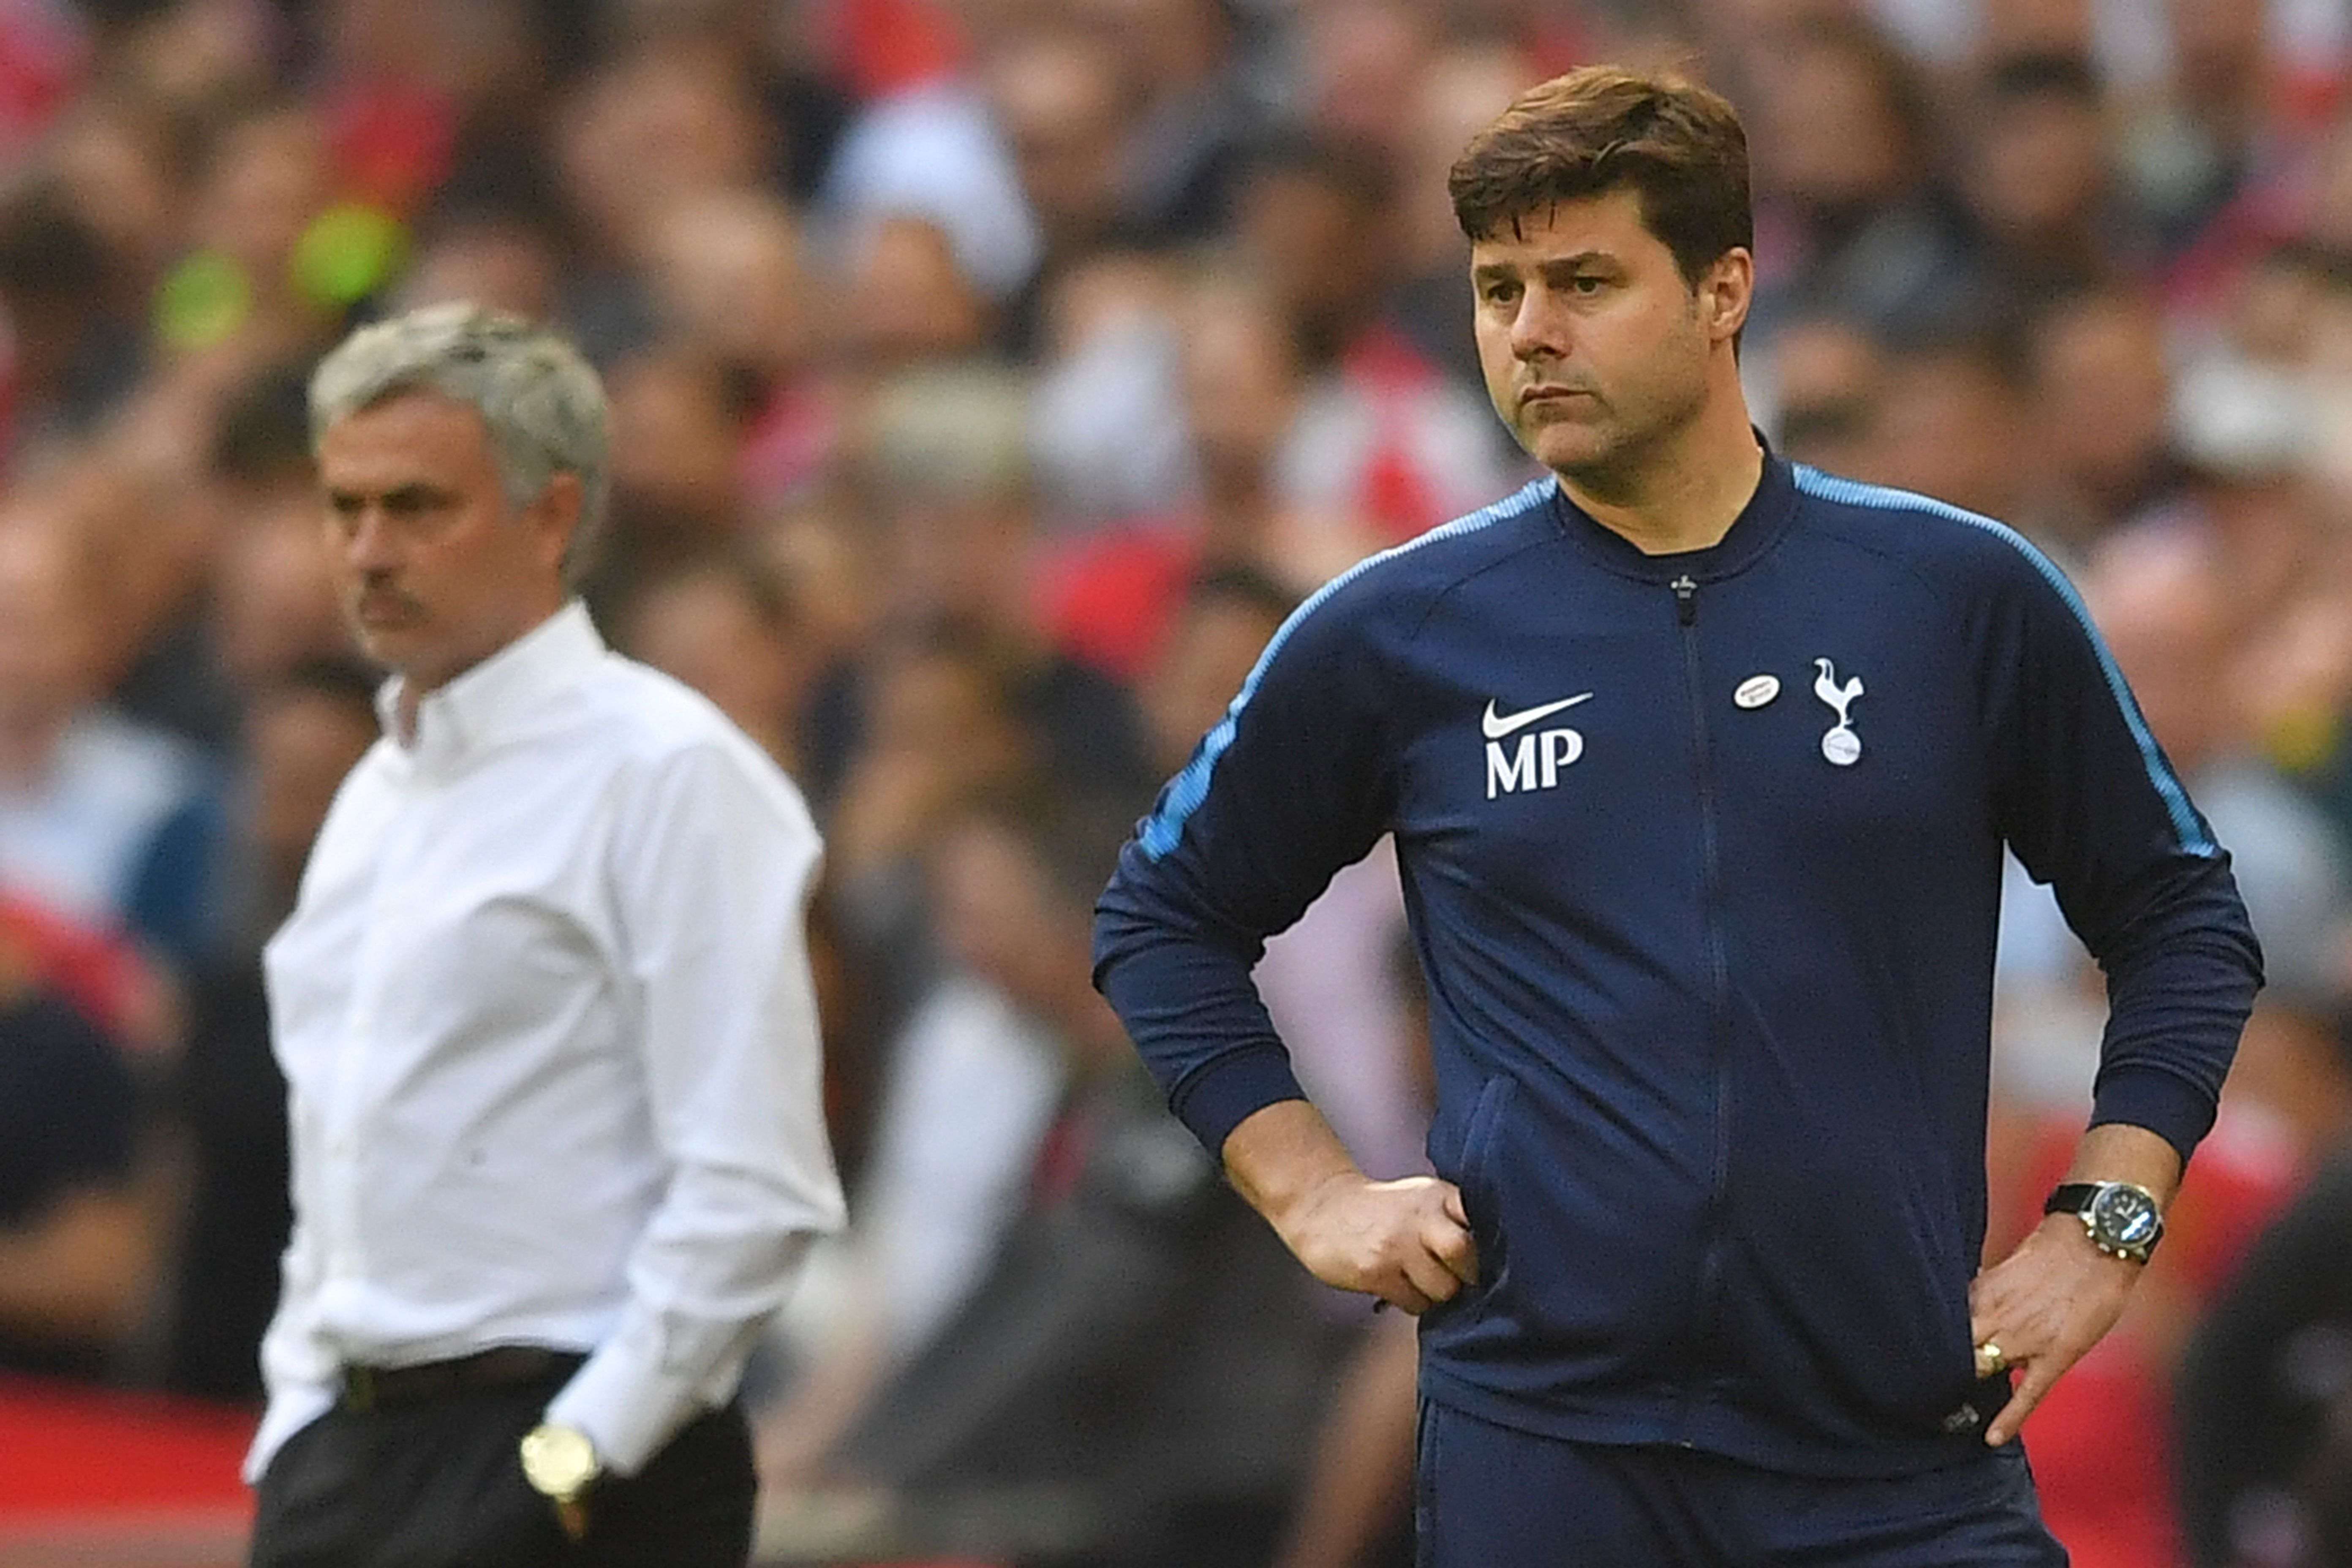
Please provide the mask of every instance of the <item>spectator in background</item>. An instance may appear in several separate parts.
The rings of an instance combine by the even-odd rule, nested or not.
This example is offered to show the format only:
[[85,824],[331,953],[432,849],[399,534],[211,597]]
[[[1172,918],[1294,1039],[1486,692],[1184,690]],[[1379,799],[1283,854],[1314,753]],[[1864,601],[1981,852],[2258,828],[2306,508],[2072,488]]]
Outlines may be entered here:
[[843,289],[841,363],[850,374],[871,380],[982,354],[996,333],[999,309],[965,268],[952,234],[927,216],[890,212],[861,226],[852,238]]
[[139,336],[124,314],[123,290],[107,243],[65,193],[36,183],[0,206],[0,309],[5,309],[10,331],[0,402],[6,423],[0,430],[0,450],[20,454],[49,437],[84,432],[127,394],[143,367]]
[[1766,351],[1752,351],[1743,363],[1743,378],[1753,381],[1760,424],[1775,437],[1785,457],[1835,473],[1870,474],[1877,458],[1873,444],[1878,402],[1888,370],[1888,358],[1879,343],[1854,322],[1836,314],[1804,317],[1785,324]]
[[765,173],[772,151],[764,120],[740,57],[703,40],[656,37],[635,44],[598,68],[567,97],[555,142],[562,187],[583,247],[564,304],[566,315],[579,326],[583,351],[600,364],[647,345],[656,331],[651,301],[639,269],[651,261],[664,218],[673,205],[697,197],[755,187]]
[[2247,0],[2165,0],[2169,68],[2155,92],[2129,109],[2117,160],[2131,211],[2162,256],[2179,256],[2256,174],[2266,137],[2273,129],[2273,62],[2265,39],[2270,6]]
[[1121,163],[1138,110],[1111,40],[1077,27],[1048,27],[1017,30],[983,62],[983,82],[992,113],[1001,132],[1042,247],[1038,266],[1003,319],[1002,346],[1015,357],[1032,357],[1041,347],[1043,299],[1061,274],[1094,250],[1120,237],[1124,223]]
[[1343,147],[1378,165],[1391,166],[1412,128],[1397,109],[1411,102],[1415,88],[1444,33],[1444,10],[1407,0],[1308,0],[1297,11],[1302,128],[1311,139],[1327,145]]
[[1190,478],[1189,491],[1159,509],[1050,549],[1040,568],[1038,614],[1050,637],[1074,658],[1126,682],[1139,679],[1159,656],[1189,584],[1195,576],[1233,569],[1264,574],[1299,597],[1380,545],[1368,522],[1343,507],[1315,504],[1285,484],[1290,455],[1302,449],[1302,415],[1313,393],[1292,322],[1274,292],[1244,275],[1215,271],[1188,286],[1174,307],[1175,380]]
[[1061,542],[1073,535],[1084,537],[1160,510],[1187,489],[1188,450],[1175,367],[1182,349],[1176,302],[1183,289],[1173,266],[1140,250],[1103,249],[1059,273],[1047,288],[1043,304],[1040,363],[1031,402],[1029,441],[1046,530]]
[[137,325],[155,284],[173,258],[189,190],[194,142],[185,126],[155,106],[118,89],[88,94],[69,106],[49,133],[42,154],[65,201],[105,247],[104,266],[79,280],[84,289],[103,281],[108,288],[90,303],[129,375],[142,365]]
[[1391,207],[1394,188],[1387,165],[1358,146],[1300,141],[1268,151],[1244,188],[1236,237],[1237,251],[1255,269],[1292,322],[1307,378],[1276,475],[1277,489],[1289,503],[1352,520],[1381,545],[1413,537],[1448,518],[1499,499],[1519,469],[1505,460],[1482,402],[1428,360],[1385,315],[1396,279],[1398,236]]
[[[927,1349],[994,1265],[1004,1235],[1028,1200],[1027,1182],[1070,1075],[1048,999],[976,960],[968,931],[949,932],[883,1047],[869,1159],[853,1192],[851,1229],[841,1250],[845,1300],[806,1337],[801,1374],[781,1405],[762,1417],[761,1474],[772,1488],[800,1487],[823,1480],[829,1454],[881,1386]],[[941,790],[909,855],[923,861],[920,891],[928,921],[938,925],[943,896],[941,845],[982,802],[1007,789],[1024,800],[1033,784],[1025,769],[1009,768],[993,777],[972,773]],[[1023,939],[1000,933],[998,952]]]
[[352,655],[351,638],[336,606],[328,563],[319,545],[315,499],[281,498],[231,524],[214,566],[215,633],[225,669],[244,694],[266,689],[307,660]]
[[1980,28],[1975,40],[1975,58],[1979,62],[2033,55],[2061,55],[2096,59],[2102,42],[2100,22],[2095,0],[1980,0]]
[[2025,518],[2036,528],[2035,541],[2063,562],[2080,562],[2105,532],[2151,513],[2179,495],[2183,477],[2170,434],[2172,376],[2162,316],[2153,300],[2135,290],[2108,288],[2051,300],[2028,321],[2028,416],[2033,437],[2031,463],[2036,493]]
[[1961,117],[1965,144],[1956,161],[1958,184],[1976,229],[1983,264],[2009,308],[2112,280],[2127,249],[2115,221],[2105,155],[2104,102],[2094,66],[2083,56],[2022,55],[1992,59],[1982,68]]
[[307,663],[355,658],[349,632],[336,605],[327,554],[320,545],[315,474],[310,455],[304,389],[308,368],[289,364],[267,368],[229,396],[210,447],[209,479],[215,513],[206,584],[199,598],[211,656],[238,704],[274,689]]
[[1929,91],[1917,68],[1859,19],[1810,21],[1781,35],[1769,68],[1754,84],[1759,289],[1753,334],[1766,340],[1789,317],[1835,310],[1880,337],[1900,342],[1934,334],[1976,319],[1988,302],[1988,283],[1969,255],[1958,204],[1937,177]]
[[2352,1231],[2352,1157],[2340,1152],[2258,1240],[2231,1289],[2216,1302],[2189,1348],[2178,1387],[2181,1492],[2186,1515],[2188,1559],[2196,1568],[2328,1568],[2352,1559],[2352,1268],[2344,1237]]
[[827,877],[849,942],[872,989],[868,999],[877,1039],[890,1041],[939,978],[940,962],[921,878],[921,866],[942,820],[959,803],[982,791],[1016,788],[1032,783],[1040,769],[1032,736],[1024,728],[998,667],[980,644],[949,627],[923,635],[901,635],[870,650],[851,688],[834,690],[856,707],[830,715],[859,725],[830,803]]
[[744,521],[739,459],[744,410],[738,391],[719,363],[692,348],[662,342],[614,363],[607,377],[615,444],[610,523],[583,584],[583,595],[601,624],[617,626],[627,618],[632,598],[646,584],[692,561],[742,547]]
[[[301,662],[258,689],[245,725],[250,763],[240,795],[241,861],[229,942],[222,956],[190,979],[186,1044],[172,1073],[171,1110],[190,1136],[191,1170],[166,1321],[163,1382],[176,1390],[216,1399],[257,1400],[263,1392],[258,1349],[278,1296],[280,1263],[291,1221],[285,1081],[273,1057],[260,961],[261,946],[292,909],[312,843],[342,780],[379,737],[375,671],[349,658]],[[315,521],[307,538],[317,552]]]
[[1275,1241],[1161,1110],[1113,1016],[1087,984],[1089,913],[1125,823],[1085,826],[1046,805],[982,803],[960,813],[933,851],[941,924],[950,951],[1050,1029],[1064,1054],[1068,1086],[992,1264],[919,1356],[877,1392],[830,1458],[835,1476],[881,1483],[917,1505],[1013,1500],[999,1515],[1011,1538],[944,1541],[942,1549],[1118,1568],[1241,1568],[1264,1561],[1284,1522],[1337,1341]]
[[[867,409],[866,479],[880,519],[888,626],[919,637],[940,627],[969,642],[996,673],[1045,769],[1081,799],[1138,809],[1157,784],[1142,754],[1139,725],[1130,695],[1112,680],[1073,660],[1045,639],[1032,614],[1036,522],[1027,447],[1027,384],[1015,374],[967,367],[899,377],[879,389]],[[811,764],[820,798],[828,798],[839,757],[858,733],[858,689],[853,670],[832,674],[818,719],[830,731]]]
[[[824,182],[821,205],[828,216],[848,228],[851,249],[866,246],[873,225],[893,219],[919,219],[937,234],[947,257],[946,273],[961,279],[990,307],[1000,306],[1022,292],[1038,266],[1044,245],[1006,139],[973,75],[944,59],[926,58],[915,77],[877,96],[851,119]],[[992,40],[982,31],[975,41],[983,46]]]
[[769,507],[805,496],[823,483],[835,454],[841,416],[835,394],[818,366],[819,340],[830,327],[827,282],[807,260],[800,225],[788,206],[763,192],[730,192],[684,202],[661,219],[650,269],[657,320],[667,331],[716,363],[746,409],[738,459],[741,492],[751,503]]
[[1246,68],[1240,8],[1224,0],[1087,0],[1077,8],[1085,23],[1117,48],[1137,108],[1119,156],[1122,226],[1131,240],[1154,248],[1214,239],[1225,230],[1249,145],[1264,134],[1274,110]]
[[1389,221],[1393,176],[1385,161],[1360,146],[1294,135],[1262,150],[1250,167],[1239,196],[1234,237],[1236,250],[1274,292],[1280,307],[1296,324],[1298,344],[1310,373],[1318,374],[1339,363],[1378,322],[1392,271],[1391,258],[1400,237]]
[[646,584],[635,597],[619,639],[634,656],[701,691],[788,773],[796,771],[802,721],[816,670],[788,592],[769,574],[739,554],[718,553],[689,562]]
[[105,568],[69,520],[20,492],[0,523],[0,885],[36,900],[60,916],[98,931],[128,932],[181,965],[192,965],[209,953],[218,935],[214,879],[220,834],[217,784],[204,761],[186,744],[118,714],[98,700],[103,626],[99,587]]
[[2032,516],[2029,477],[2017,458],[2028,437],[2022,411],[2023,381],[2018,347],[2001,331],[1988,330],[1931,339],[1889,357],[1881,374],[1870,424],[1869,450],[1857,470],[1874,481],[1937,497],[1984,516],[2016,519],[2029,535],[2040,532]]
[[209,137],[194,178],[189,213],[188,245],[158,299],[166,342],[182,352],[212,351],[255,363],[314,350],[331,323],[299,286],[292,258],[304,232],[335,194],[329,144],[317,117],[296,102],[272,101],[236,116]]
[[541,320],[555,315],[561,300],[562,250],[543,217],[501,205],[436,213],[419,238],[419,254],[399,288],[396,300],[403,309],[464,300]]
[[100,1377],[110,1373],[146,1314],[157,1261],[157,1226],[138,1182],[136,1085],[117,1047],[83,1013],[39,984],[31,955],[8,926],[0,925],[0,1370]]

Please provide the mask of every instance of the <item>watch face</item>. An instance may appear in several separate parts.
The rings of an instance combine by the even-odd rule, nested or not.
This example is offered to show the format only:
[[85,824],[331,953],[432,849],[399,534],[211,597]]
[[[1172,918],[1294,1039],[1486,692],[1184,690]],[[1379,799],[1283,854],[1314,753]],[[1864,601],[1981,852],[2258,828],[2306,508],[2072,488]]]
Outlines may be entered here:
[[551,1425],[539,1427],[526,1436],[521,1446],[521,1458],[525,1474],[535,1489],[548,1495],[561,1498],[575,1494],[595,1477],[598,1468],[593,1447],[585,1435],[572,1428]]
[[2118,1184],[2105,1187],[2094,1198],[2089,1216],[2097,1237],[2106,1245],[2122,1248],[2137,1248],[2151,1244],[2159,1230],[2160,1217],[2150,1196],[2134,1186]]

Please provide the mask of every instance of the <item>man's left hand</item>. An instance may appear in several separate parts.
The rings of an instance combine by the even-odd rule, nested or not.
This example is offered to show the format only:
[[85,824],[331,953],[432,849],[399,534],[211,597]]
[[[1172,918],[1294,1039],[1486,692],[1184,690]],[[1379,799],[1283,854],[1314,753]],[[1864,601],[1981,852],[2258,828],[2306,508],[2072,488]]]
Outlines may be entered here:
[[2101,1253],[2074,1215],[2047,1215],[2007,1258],[1979,1275],[1971,1286],[1971,1333],[1974,1345],[1997,1344],[2006,1368],[2016,1373],[2011,1397],[1985,1432],[1988,1446],[2006,1444],[2059,1377],[2114,1327],[2145,1265]]

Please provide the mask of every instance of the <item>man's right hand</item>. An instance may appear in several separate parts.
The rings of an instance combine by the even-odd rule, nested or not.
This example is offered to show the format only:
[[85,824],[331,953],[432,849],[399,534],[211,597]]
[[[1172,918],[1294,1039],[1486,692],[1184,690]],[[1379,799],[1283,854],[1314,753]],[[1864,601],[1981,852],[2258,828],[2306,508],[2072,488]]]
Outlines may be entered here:
[[1327,1285],[1369,1293],[1415,1316],[1451,1298],[1478,1277],[1476,1250],[1459,1191],[1451,1184],[1427,1175],[1378,1183],[1363,1175],[1320,1115],[1305,1101],[1293,1100],[1268,1105],[1244,1121],[1228,1138],[1222,1152],[1229,1177],[1307,1269]]
[[1457,1187],[1428,1175],[1378,1183],[1359,1175],[1323,1182],[1275,1225],[1283,1240],[1315,1277],[1330,1286],[1370,1293],[1415,1316],[1448,1300],[1477,1279],[1477,1253]]

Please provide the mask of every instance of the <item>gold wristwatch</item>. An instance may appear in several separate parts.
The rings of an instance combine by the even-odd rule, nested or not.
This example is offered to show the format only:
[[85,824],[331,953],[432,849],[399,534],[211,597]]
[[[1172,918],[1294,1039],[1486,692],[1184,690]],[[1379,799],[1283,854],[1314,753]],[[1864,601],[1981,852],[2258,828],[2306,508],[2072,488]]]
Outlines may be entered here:
[[603,1466],[588,1436],[575,1427],[550,1423],[538,1426],[521,1439],[520,1450],[522,1471],[530,1485],[550,1500],[567,1535],[575,1542],[583,1538],[588,1528],[584,1495],[602,1473]]

